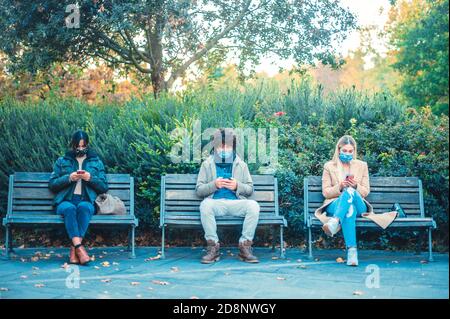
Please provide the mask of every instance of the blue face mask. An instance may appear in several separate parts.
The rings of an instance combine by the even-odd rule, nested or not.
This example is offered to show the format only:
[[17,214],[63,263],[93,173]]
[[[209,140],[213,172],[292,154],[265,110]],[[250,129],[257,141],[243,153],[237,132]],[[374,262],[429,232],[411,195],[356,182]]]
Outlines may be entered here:
[[233,154],[233,152],[231,151],[227,151],[223,150],[219,152],[218,153],[219,157],[222,159],[229,159]]
[[342,161],[340,162],[346,163],[350,162],[353,158],[353,154],[348,154],[341,152],[340,151],[339,158]]

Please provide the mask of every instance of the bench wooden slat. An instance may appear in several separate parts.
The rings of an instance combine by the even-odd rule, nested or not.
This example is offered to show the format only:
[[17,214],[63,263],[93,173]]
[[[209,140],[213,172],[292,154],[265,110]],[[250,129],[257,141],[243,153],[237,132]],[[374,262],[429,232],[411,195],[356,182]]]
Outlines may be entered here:
[[[391,205],[397,202],[400,203],[419,204],[420,198],[418,194],[415,196],[409,193],[378,193],[370,192],[366,199],[371,203],[391,203]],[[308,199],[310,203],[321,203],[325,200],[322,194],[317,192],[313,192],[308,194]]]
[[[165,209],[166,212],[189,211],[199,212],[199,206],[166,206]],[[275,212],[274,207],[260,206],[260,212]]]
[[[173,184],[188,184],[186,183],[196,184],[197,180],[197,174],[169,174],[165,175],[165,181],[166,185]],[[257,185],[273,185],[274,183],[274,176],[270,175],[252,175],[252,179],[254,184]]]
[[[185,200],[194,200],[203,199],[199,197],[198,197],[195,191],[196,190],[166,190],[165,194],[165,198],[168,200],[173,199],[178,199],[182,198]],[[251,194],[253,195],[249,197],[249,199],[253,199],[257,201],[274,201],[274,192],[266,191],[258,191]]]
[[[14,172],[14,178],[15,182],[48,182],[50,177],[51,173],[45,172]],[[130,184],[130,174],[106,174],[106,176],[108,183],[121,183]]]
[[[396,219],[388,228],[397,227],[435,227],[436,225],[432,218],[417,218],[410,217],[406,218]],[[370,220],[363,218],[357,218],[356,223],[356,227],[370,227],[377,228],[381,230],[380,226],[374,223]],[[317,219],[315,218],[311,220],[311,227],[322,227],[322,223]]]
[[[47,189],[48,187],[48,183],[41,182],[37,183],[26,182],[22,183],[14,183],[14,187],[17,188],[35,188],[39,189],[40,188]],[[111,183],[113,184],[108,183],[108,188],[111,189],[129,189],[130,186],[128,182],[128,184],[120,183]]]
[[[195,186],[194,184],[190,185],[182,184],[171,184],[169,185],[165,185],[165,189],[168,190],[195,190]],[[274,186],[272,185],[254,185],[254,190],[257,191],[274,191]]]
[[[375,186],[371,186],[370,189],[371,192],[379,192],[398,193],[419,193],[419,187],[391,187]],[[322,193],[322,187],[317,185],[318,186],[312,186],[308,187],[308,188],[311,193],[313,192],[317,192]]]
[[[48,189],[44,188],[24,188],[16,187],[13,191],[13,198],[32,199],[53,199],[55,195]],[[113,196],[117,196],[121,199],[125,199],[130,198],[130,189],[113,189],[107,192]]]
[[[419,181],[419,177],[382,177],[370,176],[370,185],[376,187],[414,187],[418,187]],[[322,186],[321,176],[308,176],[308,186]]]

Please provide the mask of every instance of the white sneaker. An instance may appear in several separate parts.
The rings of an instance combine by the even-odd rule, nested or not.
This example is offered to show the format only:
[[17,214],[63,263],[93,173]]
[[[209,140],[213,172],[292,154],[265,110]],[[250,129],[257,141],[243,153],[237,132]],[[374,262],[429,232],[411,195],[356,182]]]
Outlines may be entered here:
[[350,247],[352,248],[348,248],[347,255],[347,265],[350,266],[358,266],[358,257],[357,248],[355,247]]
[[323,231],[329,236],[333,237],[340,229],[339,220],[338,218],[330,218],[329,221],[322,226]]

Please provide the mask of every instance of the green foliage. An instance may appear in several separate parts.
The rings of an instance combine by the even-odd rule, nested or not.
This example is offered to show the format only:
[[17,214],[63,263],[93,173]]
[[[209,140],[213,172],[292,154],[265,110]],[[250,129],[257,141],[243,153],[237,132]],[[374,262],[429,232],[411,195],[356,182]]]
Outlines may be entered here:
[[427,1],[414,1],[409,4],[412,14],[393,23],[389,28],[390,40],[395,49],[395,57],[396,61],[393,65],[403,76],[401,87],[402,94],[411,105],[416,107],[431,106],[436,114],[444,113],[448,115],[449,101],[449,66],[448,62],[449,56],[449,4],[448,0]]
[[305,0],[294,5],[286,0],[253,1],[247,0],[221,1],[217,0],[191,1],[168,0],[164,1],[127,1],[77,0],[78,9],[67,6],[75,4],[72,0],[47,0],[35,1],[30,5],[29,1],[4,0],[0,6],[0,50],[8,55],[12,63],[12,69],[34,71],[48,67],[55,61],[78,61],[85,64],[91,58],[100,59],[112,66],[126,70],[131,68],[142,74],[142,80],[152,83],[155,92],[168,88],[195,63],[198,68],[207,70],[221,62],[230,54],[239,56],[239,70],[250,67],[254,69],[262,57],[273,54],[283,59],[291,58],[301,65],[319,60],[326,64],[340,65],[335,44],[341,42],[355,26],[355,17],[336,0]]
[[[428,107],[418,111],[411,109],[406,110],[387,94],[381,93],[369,96],[352,89],[337,92],[327,97],[322,94],[321,89],[306,82],[293,83],[285,95],[272,83],[248,85],[244,89],[226,88],[191,90],[178,96],[162,95],[158,101],[149,96],[141,100],[133,100],[123,105],[110,104],[93,106],[72,99],[58,100],[50,99],[39,104],[19,103],[9,99],[0,102],[0,143],[5,146],[0,154],[0,183],[1,213],[5,213],[9,174],[15,171],[51,171],[54,160],[66,150],[72,132],[79,127],[89,131],[92,145],[99,153],[110,173],[130,173],[136,178],[136,212],[143,225],[156,231],[159,214],[160,175],[167,173],[196,173],[200,165],[194,163],[176,164],[169,159],[169,152],[176,141],[169,134],[176,128],[186,129],[188,135],[192,135],[192,123],[198,119],[202,124],[202,131],[209,127],[276,127],[279,131],[279,164],[274,171],[279,180],[280,205],[281,213],[287,217],[289,224],[287,235],[289,241],[295,242],[303,240],[303,177],[309,175],[321,175],[324,163],[331,158],[337,138],[344,134],[352,134],[359,144],[360,157],[368,162],[371,175],[390,176],[419,176],[424,183],[426,212],[438,221],[439,229],[436,237],[443,246],[448,248],[448,144],[448,116],[434,116]],[[250,166],[253,173],[261,172],[262,167],[256,164]],[[410,238],[409,234],[401,233],[399,238]]]

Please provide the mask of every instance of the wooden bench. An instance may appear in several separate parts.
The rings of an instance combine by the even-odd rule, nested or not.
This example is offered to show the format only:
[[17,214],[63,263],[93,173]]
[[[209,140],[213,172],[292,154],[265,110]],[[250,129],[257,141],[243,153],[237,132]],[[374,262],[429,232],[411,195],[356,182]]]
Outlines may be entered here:
[[[62,216],[56,214],[52,201],[55,195],[48,188],[48,181],[51,173],[17,172],[9,177],[9,187],[7,211],[6,217],[3,220],[3,224],[6,228],[5,248],[7,257],[12,250],[12,227],[24,226],[51,225],[63,225],[64,221]],[[127,211],[127,215],[94,215],[91,220],[90,225],[115,225],[126,226],[129,230],[128,250],[131,251],[130,255],[131,259],[135,257],[135,229],[138,225],[138,220],[134,214],[134,179],[128,174],[106,174],[109,187],[109,193],[120,198],[125,204]]]
[[[167,226],[190,228],[202,228],[199,207],[203,199],[197,196],[195,190],[197,179],[197,174],[169,174],[161,177],[160,227],[162,230],[161,254],[163,259],[165,256],[165,230]],[[252,175],[254,186],[254,191],[250,199],[256,200],[260,206],[260,213],[258,226],[263,225],[271,226],[273,232],[278,225],[280,232],[280,255],[284,259],[283,236],[283,227],[287,227],[287,223],[284,217],[279,215],[277,179],[269,175]],[[231,226],[242,225],[244,218],[228,216],[216,217],[217,226]],[[273,240],[272,249],[275,249],[275,243]]]
[[[381,213],[390,211],[394,203],[400,203],[406,215],[406,218],[398,218],[385,230],[398,229],[428,230],[429,250],[429,260],[433,261],[432,252],[432,229],[436,229],[436,224],[432,217],[425,217],[422,183],[420,179],[416,177],[370,177],[370,193],[366,199],[372,204],[375,213]],[[322,224],[314,215],[315,210],[322,205],[324,198],[322,194],[322,185],[320,176],[309,176],[304,179],[304,218],[305,226],[308,231],[309,257],[312,258],[312,228],[321,228]],[[382,230],[379,226],[370,220],[359,216],[356,221],[357,228],[369,228]]]

